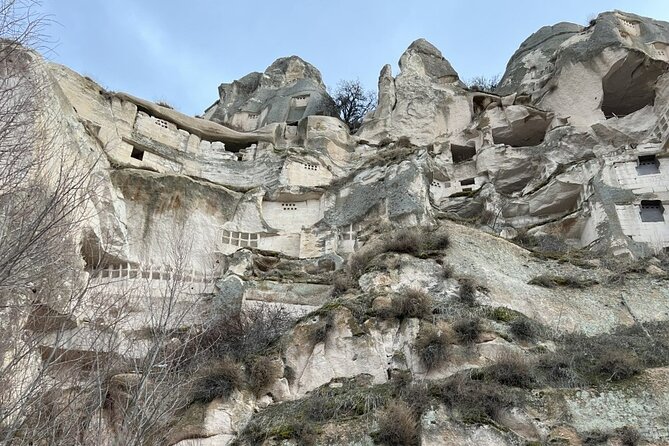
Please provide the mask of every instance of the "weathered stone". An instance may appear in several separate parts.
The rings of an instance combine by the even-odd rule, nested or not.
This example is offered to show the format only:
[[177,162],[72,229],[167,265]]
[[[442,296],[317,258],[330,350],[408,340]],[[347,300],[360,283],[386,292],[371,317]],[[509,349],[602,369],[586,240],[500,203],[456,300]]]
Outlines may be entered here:
[[[363,375],[384,394],[406,377],[437,382],[458,374],[486,377],[479,370],[510,354],[535,358],[539,351],[560,352],[560,334],[578,332],[595,336],[629,326],[646,327],[669,320],[669,298],[662,250],[669,247],[669,158],[666,151],[669,134],[669,24],[617,11],[600,14],[588,27],[565,23],[540,29],[516,50],[495,93],[468,89],[439,50],[422,38],[413,42],[401,57],[396,78],[388,64],[380,71],[377,107],[354,136],[334,114],[319,71],[296,56],[279,59],[263,73],[253,73],[219,88],[219,99],[200,119],[123,93],[110,93],[66,68],[48,63],[38,65],[52,80],[47,107],[58,112],[54,133],[69,157],[80,159],[95,181],[71,243],[78,248],[72,268],[97,291],[74,304],[58,293],[23,285],[7,307],[22,303],[30,310],[19,316],[2,307],[0,322],[14,332],[40,335],[39,352],[79,364],[118,357],[125,364],[141,364],[159,334],[170,333],[160,347],[171,352],[183,350],[191,333],[200,334],[208,322],[272,307],[290,314],[297,323],[239,367],[248,375],[251,360],[264,355],[278,371],[252,396],[247,379],[226,401],[216,399],[203,409],[202,419],[172,437],[174,444],[226,444],[237,439],[255,412],[271,411],[276,404],[310,398],[319,387],[346,389],[345,381]],[[649,441],[665,441],[665,368],[647,370],[624,387],[606,383],[593,389],[537,389],[525,392],[529,402],[524,409],[504,407],[488,424],[462,424],[455,409],[433,404],[422,413],[422,444],[521,444],[562,440],[578,445],[584,432],[635,424]],[[408,289],[428,294],[431,307],[421,319],[394,314]],[[421,337],[431,330],[440,333],[449,359],[433,367],[426,364]],[[528,318],[545,326],[554,339],[520,339],[509,324]],[[486,319],[469,344],[456,340],[456,322],[473,316]],[[449,249],[430,248],[424,226],[449,232]],[[336,445],[336,425],[357,422],[350,419],[324,422],[315,430]],[[26,360],[25,370],[37,377],[43,358],[35,353]],[[652,262],[618,268],[617,261],[654,256]],[[367,424],[349,438],[371,445]],[[462,297],[465,276],[473,280],[473,303]],[[140,372],[133,370],[114,378],[135,386]],[[115,421],[102,414],[100,428],[111,438]],[[528,245],[535,253],[507,241],[514,238]],[[8,348],[2,363],[13,359]],[[151,373],[167,364],[152,364]]]
[[305,117],[318,114],[334,114],[333,101],[327,93],[319,72],[315,67],[296,56],[279,58],[262,73],[251,73],[229,84],[220,84],[219,89],[220,99],[205,111],[205,118],[245,131],[254,130],[271,123],[288,122],[296,122]]

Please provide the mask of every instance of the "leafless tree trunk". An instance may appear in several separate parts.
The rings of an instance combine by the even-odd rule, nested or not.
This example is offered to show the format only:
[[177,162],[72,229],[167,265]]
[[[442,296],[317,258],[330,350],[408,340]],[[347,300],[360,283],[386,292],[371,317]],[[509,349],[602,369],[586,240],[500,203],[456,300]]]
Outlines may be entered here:
[[366,114],[374,109],[377,100],[376,93],[370,91],[366,91],[359,80],[351,81],[344,80],[339,82],[333,94],[333,98],[335,105],[340,117],[349,127],[353,132],[361,126],[363,119]]
[[[27,445],[101,444],[110,441],[111,430],[118,433],[116,444],[139,444],[179,406],[169,372],[161,365],[170,327],[179,326],[175,303],[183,289],[188,253],[182,249],[175,260],[174,273],[152,309],[154,331],[161,334],[150,341],[146,355],[133,365],[126,357],[128,346],[118,329],[123,326],[128,303],[152,294],[138,287],[112,292],[94,280],[95,264],[86,280],[79,248],[79,230],[89,217],[86,210],[95,187],[92,183],[95,161],[77,159],[59,130],[58,107],[50,107],[50,81],[40,59],[32,49],[41,45],[44,19],[38,12],[39,2],[28,0],[0,0],[0,444]],[[103,412],[110,403],[110,391],[121,372],[131,375],[135,381],[126,391],[128,397],[120,412],[119,425],[112,428],[97,421],[90,415]],[[82,314],[88,315],[85,325],[79,320]]]

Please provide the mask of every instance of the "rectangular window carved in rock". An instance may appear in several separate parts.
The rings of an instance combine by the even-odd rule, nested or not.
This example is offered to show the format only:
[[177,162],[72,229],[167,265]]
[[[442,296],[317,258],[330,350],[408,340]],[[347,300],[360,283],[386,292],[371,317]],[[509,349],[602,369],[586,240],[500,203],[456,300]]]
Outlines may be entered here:
[[457,145],[451,144],[451,150],[453,163],[458,164],[456,163],[461,163],[467,161],[472,160],[476,153],[475,147]]
[[463,186],[474,185],[475,183],[475,179],[473,178],[468,178],[470,179],[461,180],[460,184]]
[[638,156],[638,162],[637,171],[639,175],[644,175],[655,174],[659,173],[659,163],[655,155],[648,155],[644,156]]
[[663,212],[664,212],[663,206],[660,200],[641,200],[640,213],[642,223],[643,222],[664,222]]
[[144,151],[134,147],[133,146],[132,151],[130,157],[141,161],[142,159],[143,161]]

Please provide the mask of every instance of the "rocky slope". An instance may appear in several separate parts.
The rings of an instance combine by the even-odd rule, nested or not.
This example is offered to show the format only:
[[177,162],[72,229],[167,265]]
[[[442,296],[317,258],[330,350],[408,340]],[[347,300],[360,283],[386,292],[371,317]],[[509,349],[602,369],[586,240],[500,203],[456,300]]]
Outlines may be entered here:
[[[81,415],[77,444],[168,444],[172,445],[277,444],[511,444],[669,444],[666,382],[669,364],[669,263],[663,251],[669,244],[669,223],[663,207],[669,200],[668,115],[669,24],[614,10],[601,14],[587,27],[566,23],[540,29],[519,46],[495,92],[468,88],[437,48],[420,38],[401,55],[397,77],[388,64],[380,71],[378,105],[354,135],[332,112],[331,103],[317,69],[295,56],[278,60],[265,70],[219,87],[219,100],[198,118],[126,94],[110,92],[65,67],[36,61],[31,69],[49,78],[48,109],[57,111],[51,131],[92,180],[87,216],[72,235],[78,276],[70,282],[87,285],[76,306],[61,293],[24,290],[15,297],[28,308],[19,316],[3,311],[7,334],[20,343],[23,332],[43,333],[21,370],[38,370],[42,360],[58,394],[54,407],[79,391],[102,356],[113,363],[94,387],[98,400]],[[31,439],[24,426],[16,438]],[[3,351],[5,365],[17,356]]]

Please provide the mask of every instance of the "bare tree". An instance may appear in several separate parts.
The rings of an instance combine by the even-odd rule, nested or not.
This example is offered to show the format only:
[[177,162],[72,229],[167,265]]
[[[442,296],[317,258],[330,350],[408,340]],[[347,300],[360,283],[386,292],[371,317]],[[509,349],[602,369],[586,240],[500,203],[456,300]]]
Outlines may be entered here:
[[[198,323],[198,305],[212,281],[209,275],[195,276],[191,270],[190,242],[182,239],[180,231],[177,239],[165,236],[169,267],[162,267],[158,276],[154,271],[134,271],[113,264],[118,261],[103,255],[94,261],[87,259],[87,280],[71,294],[60,298],[68,305],[68,313],[59,313],[45,305],[34,308],[27,322],[12,330],[23,335],[11,343],[12,359],[4,362],[0,376],[9,378],[5,386],[0,388],[0,444],[107,445],[164,444],[178,413],[188,405],[189,383],[199,367],[196,338],[202,335],[196,330],[183,330]],[[27,311],[30,305],[17,306],[16,310]],[[103,246],[97,252],[108,252]]]
[[[174,419],[191,403],[187,393],[200,365],[199,358],[211,358],[219,343],[198,317],[199,301],[207,295],[198,287],[212,280],[192,271],[192,247],[183,228],[164,238],[163,264],[157,277],[155,270],[141,271],[141,266],[118,265],[122,260],[108,254],[115,235],[94,234],[92,246],[87,246],[88,220],[94,217],[98,176],[104,176],[95,151],[80,150],[63,131],[62,109],[52,93],[48,71],[31,47],[40,44],[39,17],[34,15],[35,1],[0,0],[0,445],[108,445],[163,444],[173,437]],[[278,335],[275,329],[273,312],[259,317],[235,317],[231,326],[237,329],[236,345],[257,349],[267,345]],[[251,326],[254,336],[246,335]]]
[[465,82],[468,88],[478,91],[489,92],[494,92],[498,86],[501,79],[501,75],[497,74],[496,75],[490,76],[479,75],[472,78]]
[[[72,364],[86,362],[87,369],[100,368],[102,358],[86,357],[82,349],[63,348],[81,340],[82,330],[77,330],[76,315],[85,303],[87,283],[83,280],[76,233],[77,227],[90,216],[86,206],[93,188],[91,175],[96,163],[95,159],[78,159],[66,145],[50,91],[49,77],[39,56],[32,50],[43,42],[42,28],[46,20],[39,13],[39,3],[31,0],[1,0],[0,5],[0,378],[0,444],[61,444],[57,439],[66,438],[73,442],[80,438],[87,407],[95,394],[91,385],[67,372]],[[91,347],[103,341],[99,334],[97,339],[87,339]]]
[[[48,101],[48,85],[45,73],[36,61],[36,54],[27,47],[39,43],[43,18],[34,12],[39,3],[33,1],[5,0],[0,3],[0,340],[0,373],[5,385],[0,388],[0,442],[14,437],[23,429],[24,421],[32,417],[31,407],[50,407],[41,397],[49,393],[41,365],[41,359],[49,360],[50,352],[40,351],[41,339],[67,326],[68,317],[56,311],[50,313],[39,300],[48,296],[69,295],[73,298],[65,306],[76,307],[81,296],[76,290],[77,274],[77,258],[71,255],[75,248],[73,231],[79,221],[85,218],[85,207],[81,206],[88,198],[91,165],[85,166],[68,157],[61,143],[52,112],[46,105]],[[26,327],[43,324],[43,329],[35,331]]]
[[359,80],[343,80],[338,83],[333,95],[333,99],[337,110],[341,118],[349,127],[353,131],[357,130],[362,123],[363,119],[366,114],[374,109],[376,102],[376,95],[374,92],[365,90]]

